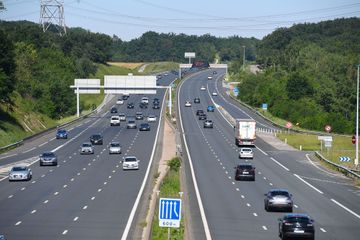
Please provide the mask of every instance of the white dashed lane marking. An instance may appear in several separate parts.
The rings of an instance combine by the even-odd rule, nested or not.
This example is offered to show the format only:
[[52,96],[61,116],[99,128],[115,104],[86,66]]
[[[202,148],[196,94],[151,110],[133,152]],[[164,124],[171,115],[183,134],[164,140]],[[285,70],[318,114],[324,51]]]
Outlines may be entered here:
[[36,213],[37,210],[32,210],[31,213],[32,214]]
[[49,202],[49,200],[45,200],[43,203],[45,204]]
[[68,232],[68,230],[64,230],[62,233],[62,235],[66,235]]
[[253,214],[256,218],[258,216],[257,213],[253,213]]
[[13,195],[9,195],[8,197],[9,199],[13,197]]
[[327,231],[323,228],[320,228],[321,231],[325,233]]
[[262,227],[264,230],[268,230],[266,226],[262,226]]
[[83,210],[86,210],[88,207],[86,204],[83,208]]
[[73,221],[77,221],[79,217],[75,217],[73,220]]
[[17,226],[21,224],[23,222],[19,221],[16,223],[15,222],[15,226]]

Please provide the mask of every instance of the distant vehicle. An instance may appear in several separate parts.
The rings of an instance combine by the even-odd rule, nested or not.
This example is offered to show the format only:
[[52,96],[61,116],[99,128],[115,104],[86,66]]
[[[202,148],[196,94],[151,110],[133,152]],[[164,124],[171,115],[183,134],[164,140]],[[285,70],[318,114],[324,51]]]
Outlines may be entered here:
[[56,139],[66,139],[68,138],[68,134],[66,130],[64,129],[58,129],[56,135]]
[[111,116],[110,122],[110,126],[120,126],[120,117],[118,116]]
[[128,103],[127,106],[128,109],[133,109],[135,107],[134,104],[135,103]]
[[45,152],[41,154],[39,158],[39,162],[40,166],[49,165],[51,165],[56,166],[58,163],[58,159],[55,153],[51,152]]
[[185,103],[185,107],[191,107],[191,102],[190,101],[186,101]]
[[139,105],[140,108],[143,109],[147,109],[148,108],[148,104],[144,103],[145,102],[140,102]]
[[242,158],[251,159],[253,158],[253,152],[251,148],[241,148],[239,154],[239,158],[242,159]]
[[126,115],[124,113],[120,113],[119,116],[120,121],[126,121]]
[[159,73],[156,77],[158,78],[156,79],[161,79],[162,77],[161,73],[160,75]]
[[198,116],[205,113],[204,112],[204,111],[200,109],[196,111],[196,115]]
[[198,119],[201,120],[206,120],[207,118],[206,114],[204,113],[203,113],[199,115]]
[[212,76],[208,76],[207,78],[208,80],[212,80],[214,78]]
[[31,180],[32,176],[32,172],[30,168],[27,166],[15,166],[10,170],[9,177],[9,181],[21,181],[25,180],[27,181]]
[[160,100],[158,98],[154,98],[153,100],[153,104],[160,104]]
[[198,98],[194,98],[194,103],[200,103],[200,98],[196,97]]
[[212,95],[213,96],[218,96],[218,93],[217,92],[213,92]]
[[213,121],[211,120],[205,120],[204,123],[204,128],[213,128]]
[[288,213],[283,216],[283,217],[278,219],[279,223],[279,237],[283,239],[292,239],[300,237],[304,238],[305,237],[309,239],[314,240],[315,236],[315,232],[314,221],[310,216],[306,214],[296,213]]
[[124,100],[122,98],[118,98],[116,102],[117,105],[123,105],[124,104]]
[[121,154],[121,146],[119,142],[111,142],[109,146],[109,154]]
[[166,72],[165,71],[164,76],[168,76],[168,73]]
[[138,170],[139,168],[139,160],[134,156],[128,156],[126,157],[125,157],[122,164],[123,164],[123,170],[133,170],[131,169]]
[[206,89],[206,87],[205,86],[201,86],[200,90],[203,91],[207,90]]
[[136,129],[137,127],[137,125],[135,121],[135,118],[130,118],[128,117],[127,129]]
[[153,104],[153,109],[160,109],[160,104],[156,103]]
[[139,131],[150,131],[150,125],[147,123],[141,123],[139,127]]
[[90,142],[87,142],[83,143],[80,150],[80,154],[94,154],[94,151],[93,146]]
[[95,145],[103,145],[103,138],[101,134],[93,134],[92,136],[91,134],[90,141],[91,143]]
[[293,212],[293,205],[292,194],[290,194],[287,190],[283,189],[271,189],[267,194],[263,194],[265,195],[264,203],[266,211],[270,211],[274,209],[285,210],[289,212]]
[[235,168],[235,180],[240,181],[238,180],[246,179],[246,180],[248,179],[254,181],[255,181],[255,167],[252,166],[252,164],[244,163],[240,164],[238,164]]
[[215,71],[213,71],[214,76],[216,74],[218,73]]
[[150,122],[156,122],[157,119],[155,115],[150,115],[147,117],[147,121]]
[[207,112],[214,112],[215,108],[213,105],[209,105],[207,108]]
[[123,100],[127,100],[130,96],[129,94],[124,93],[122,97]]
[[116,107],[112,107],[110,111],[110,113],[117,113],[118,111]]
[[4,235],[0,235],[0,240],[6,240],[6,239]]
[[149,98],[147,97],[142,97],[141,99],[141,103],[148,104],[149,102]]
[[141,112],[136,112],[135,119],[138,120],[143,120],[144,116],[143,118],[143,113]]
[[236,119],[235,126],[235,144],[238,146],[247,145],[247,146],[251,145],[255,145],[254,144],[256,137],[256,132],[255,134],[256,128],[256,124],[255,120],[251,119]]

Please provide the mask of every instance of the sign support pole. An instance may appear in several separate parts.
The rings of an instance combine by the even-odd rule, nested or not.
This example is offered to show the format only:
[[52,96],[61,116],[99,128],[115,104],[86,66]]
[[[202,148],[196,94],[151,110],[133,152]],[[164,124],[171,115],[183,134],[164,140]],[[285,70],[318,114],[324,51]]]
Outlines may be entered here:
[[170,240],[171,238],[171,233],[170,228],[168,228],[168,232],[167,239]]
[[172,89],[170,85],[169,90],[170,90],[169,93],[169,108],[170,118],[172,118]]
[[79,104],[80,106],[79,101],[80,96],[79,91],[79,86],[77,86],[77,116],[79,119],[80,115],[80,113]]

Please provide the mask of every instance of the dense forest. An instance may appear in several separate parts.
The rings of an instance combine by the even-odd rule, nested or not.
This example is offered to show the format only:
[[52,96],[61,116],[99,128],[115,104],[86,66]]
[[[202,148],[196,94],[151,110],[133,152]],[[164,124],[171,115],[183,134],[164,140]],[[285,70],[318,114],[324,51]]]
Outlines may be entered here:
[[314,24],[299,24],[289,28],[280,28],[262,39],[257,49],[257,62],[263,67],[264,71],[256,75],[244,73],[238,68],[232,69],[238,79],[241,79],[239,99],[257,107],[264,103],[268,103],[270,112],[276,116],[288,120],[305,128],[323,131],[324,125],[329,124],[333,127],[333,132],[354,134],[355,124],[356,90],[356,64],[360,64],[360,18],[349,18],[322,22]]

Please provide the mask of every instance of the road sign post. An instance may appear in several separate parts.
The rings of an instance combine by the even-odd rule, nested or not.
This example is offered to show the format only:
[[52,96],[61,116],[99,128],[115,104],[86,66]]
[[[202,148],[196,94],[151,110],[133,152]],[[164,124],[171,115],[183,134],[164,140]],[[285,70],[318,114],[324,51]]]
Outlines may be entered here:
[[160,198],[159,205],[159,226],[162,227],[174,228],[178,228],[180,227],[181,215],[181,199],[167,198]]

